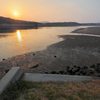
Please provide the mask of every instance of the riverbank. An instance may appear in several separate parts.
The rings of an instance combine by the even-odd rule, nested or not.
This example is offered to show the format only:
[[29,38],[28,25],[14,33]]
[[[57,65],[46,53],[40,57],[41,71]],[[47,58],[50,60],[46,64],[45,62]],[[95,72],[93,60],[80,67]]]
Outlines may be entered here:
[[71,32],[74,33],[82,33],[87,34],[100,35],[100,27],[88,27],[86,28],[80,28],[73,31]]
[[[98,67],[100,62],[100,38],[98,37],[83,36],[79,36],[73,35],[74,36],[67,35],[59,36],[59,38],[63,38],[65,40],[60,42],[59,42],[55,44],[48,46],[47,49],[46,49],[42,51],[28,53],[5,59],[2,59],[4,60],[0,62],[0,78],[2,78],[10,68],[18,66],[22,68],[25,71],[23,72],[34,73],[47,73],[66,74],[71,75],[71,73],[73,74],[76,75],[76,71],[75,74],[73,73],[73,69],[74,71],[78,69],[79,66],[80,67],[78,72],[77,70],[77,75],[83,75],[85,74],[81,74],[88,69],[88,70],[85,75],[89,76],[90,75],[94,76],[98,76],[100,75],[98,71],[95,71],[99,69],[99,67],[97,69],[97,65]],[[87,66],[86,70],[84,70],[84,66]],[[71,68],[67,69],[69,65],[69,67]],[[92,75],[91,73],[92,70]],[[76,68],[75,66],[76,64]],[[68,71],[69,69],[69,73]]]

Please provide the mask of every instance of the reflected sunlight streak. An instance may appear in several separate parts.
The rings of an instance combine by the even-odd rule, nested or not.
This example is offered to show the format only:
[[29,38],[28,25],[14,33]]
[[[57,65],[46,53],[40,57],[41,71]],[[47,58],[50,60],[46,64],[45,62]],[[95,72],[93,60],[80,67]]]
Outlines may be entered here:
[[21,34],[19,30],[17,30],[17,36],[20,43],[22,41]]

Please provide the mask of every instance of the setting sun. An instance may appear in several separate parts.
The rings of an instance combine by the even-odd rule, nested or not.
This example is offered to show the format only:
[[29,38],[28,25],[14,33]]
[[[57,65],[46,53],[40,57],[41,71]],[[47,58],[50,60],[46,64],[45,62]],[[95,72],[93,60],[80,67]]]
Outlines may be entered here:
[[18,13],[16,12],[14,12],[14,15],[18,15]]

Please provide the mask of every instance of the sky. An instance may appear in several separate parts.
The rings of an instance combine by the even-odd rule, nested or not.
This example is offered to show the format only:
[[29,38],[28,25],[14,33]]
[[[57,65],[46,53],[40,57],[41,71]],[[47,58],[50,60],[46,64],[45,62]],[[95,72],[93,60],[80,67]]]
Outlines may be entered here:
[[[99,13],[100,7],[100,0],[0,0],[0,16],[13,18],[14,19],[24,20],[31,21],[41,22],[41,21],[58,22],[72,22],[89,23],[100,23],[100,11]],[[13,14],[16,13],[18,14]]]

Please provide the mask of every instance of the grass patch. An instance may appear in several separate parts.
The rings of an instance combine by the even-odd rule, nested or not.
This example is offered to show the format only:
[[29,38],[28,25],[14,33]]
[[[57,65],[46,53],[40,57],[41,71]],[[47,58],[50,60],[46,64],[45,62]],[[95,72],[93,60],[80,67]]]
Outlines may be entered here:
[[89,81],[79,82],[34,82],[24,81],[20,81],[10,85],[6,90],[6,92],[5,90],[1,96],[0,94],[0,100],[100,100],[100,80],[87,80]]

